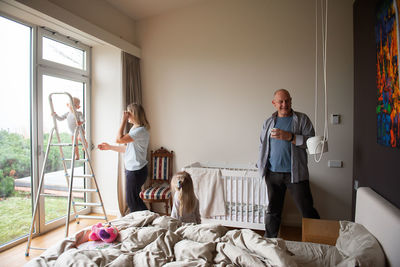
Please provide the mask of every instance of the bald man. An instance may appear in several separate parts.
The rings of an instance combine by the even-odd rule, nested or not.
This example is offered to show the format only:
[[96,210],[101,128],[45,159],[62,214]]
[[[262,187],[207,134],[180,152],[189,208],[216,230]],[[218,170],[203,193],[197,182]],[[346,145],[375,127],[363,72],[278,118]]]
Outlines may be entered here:
[[274,92],[272,103],[276,110],[264,123],[260,138],[261,143],[259,153],[259,159],[257,164],[260,174],[266,180],[269,202],[265,222],[266,231],[264,236],[274,238],[278,236],[286,189],[288,189],[296,205],[304,218],[320,218],[318,213],[313,206],[313,200],[309,184],[309,175],[307,163],[306,140],[315,135],[314,128],[308,116],[302,113],[293,111],[291,107],[292,101],[290,94],[286,89],[280,89]]

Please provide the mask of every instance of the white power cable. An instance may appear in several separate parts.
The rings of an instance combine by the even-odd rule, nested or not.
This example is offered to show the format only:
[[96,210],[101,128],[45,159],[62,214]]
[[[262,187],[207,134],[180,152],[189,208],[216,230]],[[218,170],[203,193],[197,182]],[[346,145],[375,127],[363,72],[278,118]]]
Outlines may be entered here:
[[316,34],[315,41],[315,100],[314,98],[315,103],[314,107],[315,121],[314,126],[315,124],[315,129],[317,129],[317,121],[318,101],[318,0],[316,0],[315,3],[315,36]]
[[[328,0],[321,0],[321,17],[322,51],[322,60],[323,76],[324,98],[324,125],[323,138],[322,142],[318,145],[316,149],[322,145],[320,154],[318,159],[316,154],[314,154],[314,159],[316,162],[320,162],[324,149],[325,144],[328,140],[328,124],[327,119],[328,115],[327,109],[328,111],[327,94],[327,84],[326,79],[327,81],[326,61],[327,41],[327,30],[328,20],[327,22],[328,14]],[[318,49],[317,51],[318,43],[318,25],[317,21],[318,13],[318,0],[316,0],[316,63],[315,70],[316,68],[315,95],[315,126],[317,130],[317,112],[318,92],[317,94],[318,88]]]

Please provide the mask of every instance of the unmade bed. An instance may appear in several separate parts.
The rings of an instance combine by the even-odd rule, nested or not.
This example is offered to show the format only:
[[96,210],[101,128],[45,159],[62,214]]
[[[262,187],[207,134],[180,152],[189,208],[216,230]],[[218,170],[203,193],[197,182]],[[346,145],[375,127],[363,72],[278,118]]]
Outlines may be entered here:
[[[356,219],[363,224],[344,221],[340,221],[340,232],[335,246],[264,238],[251,230],[247,229],[229,230],[222,225],[212,224],[182,224],[177,220],[167,216],[161,216],[150,211],[134,212],[111,223],[119,229],[120,235],[113,243],[99,244],[88,242],[88,234],[91,229],[85,229],[68,238],[62,240],[57,244],[47,250],[40,256],[28,262],[25,266],[384,266],[386,255],[387,263],[393,266],[399,266],[400,257],[396,251],[400,242],[399,234],[400,221],[399,210],[388,203],[371,190],[362,188],[358,192],[357,196]],[[374,213],[385,216],[383,220],[376,220]],[[367,212],[366,205],[370,206]],[[368,229],[377,236],[371,234]]]

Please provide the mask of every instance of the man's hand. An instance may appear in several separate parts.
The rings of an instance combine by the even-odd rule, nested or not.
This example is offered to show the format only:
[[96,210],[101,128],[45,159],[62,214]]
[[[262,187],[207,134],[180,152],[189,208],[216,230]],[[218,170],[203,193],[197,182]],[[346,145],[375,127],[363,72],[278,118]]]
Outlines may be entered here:
[[292,133],[290,132],[285,131],[277,128],[273,128],[271,131],[271,137],[277,139],[281,140],[290,141],[292,137]]

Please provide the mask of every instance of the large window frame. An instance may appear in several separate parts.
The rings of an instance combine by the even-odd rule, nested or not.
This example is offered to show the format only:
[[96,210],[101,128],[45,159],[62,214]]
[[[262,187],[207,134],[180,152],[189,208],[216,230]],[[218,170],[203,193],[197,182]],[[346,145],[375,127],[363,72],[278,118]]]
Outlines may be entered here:
[[[43,105],[48,105],[48,103],[42,103],[42,79],[43,75],[49,75],[60,78],[81,82],[85,84],[84,96],[85,106],[85,128],[86,136],[89,146],[89,154],[92,146],[91,135],[91,125],[90,121],[91,115],[91,47],[71,38],[46,28],[27,22],[22,19],[0,12],[0,16],[24,25],[31,28],[31,58],[30,86],[31,138],[31,199],[32,215],[38,190],[41,169],[47,144],[43,144],[42,109]],[[82,69],[75,68],[55,62],[44,59],[42,53],[42,40],[43,36],[75,48],[85,51],[84,68]],[[65,224],[65,216],[46,224],[44,213],[44,201],[40,197],[38,205],[38,211],[34,223],[34,229],[33,236],[41,234]],[[29,233],[26,233],[26,235],[0,246],[0,252],[27,241]],[[87,207],[80,210],[78,214],[86,214],[91,212],[91,208]],[[87,201],[90,202],[92,195],[86,192]],[[70,215],[70,221],[74,218]],[[90,181],[87,185],[90,186]]]

